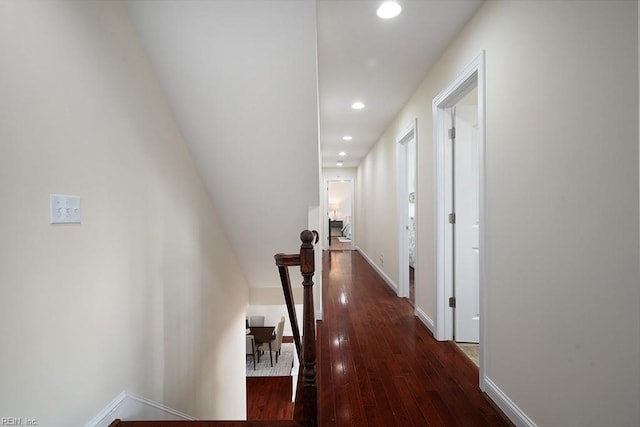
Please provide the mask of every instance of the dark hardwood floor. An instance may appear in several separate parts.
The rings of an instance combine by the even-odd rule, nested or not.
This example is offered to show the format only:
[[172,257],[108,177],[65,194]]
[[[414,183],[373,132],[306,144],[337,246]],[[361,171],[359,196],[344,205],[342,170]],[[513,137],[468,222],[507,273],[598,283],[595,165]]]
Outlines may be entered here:
[[279,420],[292,419],[293,415],[293,404],[291,400],[292,392],[292,382],[291,377],[246,377],[247,395],[247,420]]
[[340,237],[336,236],[332,236],[331,241],[331,245],[327,248],[332,251],[349,250],[353,249],[350,242],[340,242]]
[[[452,343],[437,342],[413,314],[413,307],[406,299],[397,298],[357,251],[323,251],[323,297],[324,321],[317,323],[319,407],[319,426],[511,426],[478,389],[478,368]],[[281,385],[271,391],[258,383],[250,385],[248,380],[247,387],[249,419],[280,419],[290,405],[279,398],[264,400],[262,396],[290,396],[291,390],[285,393],[281,391],[286,386]]]

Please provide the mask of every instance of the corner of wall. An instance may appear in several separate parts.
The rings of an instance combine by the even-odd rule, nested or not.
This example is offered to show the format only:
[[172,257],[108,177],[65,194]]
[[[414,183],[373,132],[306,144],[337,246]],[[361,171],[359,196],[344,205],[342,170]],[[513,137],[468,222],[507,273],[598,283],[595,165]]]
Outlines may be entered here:
[[382,277],[384,281],[391,290],[397,295],[399,291],[399,287],[397,283],[396,283],[376,264],[371,257],[364,252],[360,247],[356,246],[355,249],[359,252],[378,274]]
[[122,391],[117,397],[104,408],[91,420],[84,427],[108,427],[116,418],[124,421],[143,420],[197,420],[195,418],[154,401],[140,396]]

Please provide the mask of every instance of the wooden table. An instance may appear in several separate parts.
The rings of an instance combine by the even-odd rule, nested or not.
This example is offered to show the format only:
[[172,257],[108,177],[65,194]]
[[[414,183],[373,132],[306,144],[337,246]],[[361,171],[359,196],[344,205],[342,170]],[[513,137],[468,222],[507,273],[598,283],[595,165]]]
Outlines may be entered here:
[[[250,334],[254,336],[254,340],[256,344],[256,347],[258,347],[262,344],[267,343],[269,347],[269,350],[271,366],[273,367],[273,364],[271,348],[271,341],[276,338],[274,337],[275,326],[250,326]],[[259,353],[258,355],[258,363],[259,361]]]

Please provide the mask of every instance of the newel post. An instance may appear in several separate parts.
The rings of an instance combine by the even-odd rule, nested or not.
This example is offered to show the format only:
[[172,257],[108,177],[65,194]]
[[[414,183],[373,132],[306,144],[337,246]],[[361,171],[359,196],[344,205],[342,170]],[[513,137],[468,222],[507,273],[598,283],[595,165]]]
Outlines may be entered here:
[[317,234],[307,229],[301,233],[300,238],[302,242],[300,253],[300,266],[303,279],[303,378],[303,396],[304,426],[313,427],[317,426],[317,399],[316,368],[316,352],[315,319],[313,292],[313,277],[315,270],[314,247],[314,240],[317,240]]

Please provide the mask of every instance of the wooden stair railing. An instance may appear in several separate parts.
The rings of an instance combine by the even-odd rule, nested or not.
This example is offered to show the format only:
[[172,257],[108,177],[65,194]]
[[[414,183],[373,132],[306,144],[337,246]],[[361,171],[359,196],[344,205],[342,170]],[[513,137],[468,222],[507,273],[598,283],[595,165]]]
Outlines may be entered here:
[[[315,270],[314,245],[319,241],[318,232],[306,230],[301,233],[300,238],[302,242],[299,254],[276,254],[274,258],[279,271],[297,353],[301,355],[303,370],[302,376],[298,375],[298,383],[295,402],[293,420],[212,421],[162,420],[152,421],[124,421],[117,419],[112,422],[109,427],[219,427],[248,427],[318,427],[318,412],[316,372],[316,349],[315,318],[313,295],[313,277]],[[288,268],[294,266],[300,266],[300,270],[303,277],[303,334],[301,339]]]
[[[302,376],[299,375],[294,410],[294,419],[305,427],[313,427],[317,426],[318,413],[317,402],[315,315],[313,296],[313,276],[315,272],[314,244],[318,243],[319,237],[316,231],[304,230],[300,236],[302,243],[299,254],[276,254],[274,258],[278,267],[297,352],[301,355],[303,370]],[[299,266],[303,279],[303,339],[301,344],[300,336],[288,267]]]

